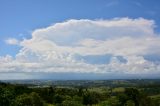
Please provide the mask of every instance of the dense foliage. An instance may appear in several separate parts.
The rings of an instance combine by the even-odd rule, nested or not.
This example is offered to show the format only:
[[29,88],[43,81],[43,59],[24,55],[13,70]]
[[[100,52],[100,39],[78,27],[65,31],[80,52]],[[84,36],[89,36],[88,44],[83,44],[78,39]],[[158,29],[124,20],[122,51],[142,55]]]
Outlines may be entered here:
[[74,87],[76,86],[71,86],[67,87],[61,86],[40,87],[33,87],[26,85],[18,85],[14,84],[0,83],[0,106],[160,106],[160,86],[158,85],[146,85],[134,87],[132,86],[119,87],[115,86],[101,86],[97,87],[93,86],[86,87],[82,86]]

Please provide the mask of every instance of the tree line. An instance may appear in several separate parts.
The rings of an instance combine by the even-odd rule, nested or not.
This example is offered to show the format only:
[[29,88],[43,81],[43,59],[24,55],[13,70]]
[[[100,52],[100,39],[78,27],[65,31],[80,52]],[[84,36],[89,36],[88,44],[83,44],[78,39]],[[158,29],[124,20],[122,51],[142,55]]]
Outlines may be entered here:
[[24,85],[15,85],[3,83],[0,83],[0,106],[160,106],[160,97],[152,98],[149,96],[142,90],[140,90],[136,88],[126,87],[124,91],[125,92],[116,93],[116,94],[112,92],[112,89],[106,91],[102,93],[97,91],[91,91],[87,88],[81,87],[51,87],[53,86],[42,88],[30,88]]

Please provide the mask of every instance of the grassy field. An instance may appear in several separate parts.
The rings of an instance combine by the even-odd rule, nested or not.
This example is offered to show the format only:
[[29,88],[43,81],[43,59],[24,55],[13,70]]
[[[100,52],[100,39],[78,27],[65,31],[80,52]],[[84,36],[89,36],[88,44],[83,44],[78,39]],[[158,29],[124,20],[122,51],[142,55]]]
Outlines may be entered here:
[[149,96],[152,98],[160,98],[160,94],[156,94],[158,95]]

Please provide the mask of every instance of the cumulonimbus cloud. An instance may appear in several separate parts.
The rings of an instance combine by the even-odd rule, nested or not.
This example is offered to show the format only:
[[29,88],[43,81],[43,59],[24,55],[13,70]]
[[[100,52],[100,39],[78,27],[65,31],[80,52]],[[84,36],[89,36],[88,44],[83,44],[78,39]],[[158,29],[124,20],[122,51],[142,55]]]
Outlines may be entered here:
[[[0,60],[0,71],[3,72],[64,72],[87,73],[117,73],[126,74],[124,73],[133,74],[139,74],[160,73],[160,60],[152,61],[149,60],[145,57],[152,55],[159,56],[160,52],[160,37],[154,31],[155,24],[153,20],[151,20],[140,18],[136,19],[124,18],[116,18],[109,20],[92,20],[86,19],[74,20],[70,20],[63,22],[54,24],[50,26],[45,28],[37,29],[32,32],[32,38],[23,40],[18,44],[23,48],[18,52],[14,60],[11,56],[1,57]],[[87,56],[98,57],[96,56],[109,55],[109,62],[99,64],[94,61],[94,64],[88,61]],[[123,58],[125,61],[123,63],[119,57]],[[92,58],[89,60],[92,61]]]

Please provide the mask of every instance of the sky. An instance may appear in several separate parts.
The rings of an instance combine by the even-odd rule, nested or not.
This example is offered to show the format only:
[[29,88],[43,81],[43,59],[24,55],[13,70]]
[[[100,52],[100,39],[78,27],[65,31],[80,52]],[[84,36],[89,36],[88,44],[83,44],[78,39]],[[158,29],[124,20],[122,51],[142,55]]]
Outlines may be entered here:
[[111,79],[134,78],[160,78],[160,24],[160,13],[159,15],[160,7],[160,0],[80,0],[8,0],[0,0],[0,74],[0,79],[74,79]]

